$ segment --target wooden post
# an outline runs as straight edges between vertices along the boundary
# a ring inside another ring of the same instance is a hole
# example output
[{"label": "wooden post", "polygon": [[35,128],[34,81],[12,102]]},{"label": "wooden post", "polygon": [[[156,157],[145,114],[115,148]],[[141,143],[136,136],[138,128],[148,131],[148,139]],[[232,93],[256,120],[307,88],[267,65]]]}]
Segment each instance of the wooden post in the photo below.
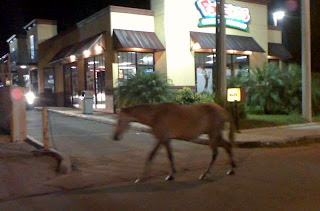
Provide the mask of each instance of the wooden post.
[{"label": "wooden post", "polygon": [[302,112],[303,118],[305,118],[308,122],[312,122],[312,98],[311,75],[311,48],[310,15],[310,0],[301,0],[301,13],[302,19],[301,17],[302,41]]},{"label": "wooden post", "polygon": [[43,107],[42,113],[43,131],[43,136],[44,150],[49,150],[49,144],[48,127],[48,111],[46,107]]}]

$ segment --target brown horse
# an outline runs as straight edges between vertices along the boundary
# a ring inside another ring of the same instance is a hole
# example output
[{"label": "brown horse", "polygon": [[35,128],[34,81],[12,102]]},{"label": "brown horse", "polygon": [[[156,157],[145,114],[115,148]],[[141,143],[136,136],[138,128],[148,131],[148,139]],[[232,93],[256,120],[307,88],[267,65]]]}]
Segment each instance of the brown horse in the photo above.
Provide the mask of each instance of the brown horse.
[{"label": "brown horse", "polygon": [[[196,138],[202,134],[208,134],[212,153],[212,158],[208,168],[200,177],[199,179],[204,179],[208,173],[210,175],[210,170],[215,160],[218,153],[217,147],[219,146],[224,148],[229,155],[231,167],[227,174],[234,174],[233,168],[237,167],[233,159],[232,146],[231,144],[234,140],[234,126],[232,117],[221,107],[214,103],[201,104],[189,106],[184,106],[171,103],[161,103],[163,104],[147,105],[140,105],[122,109],[118,116],[118,122],[114,134],[114,140],[118,140],[122,133],[129,128],[129,122],[138,122],[146,125],[152,128],[152,132],[157,140],[157,142],[154,148],[151,152],[147,160],[141,179],[137,179],[137,182],[144,180],[149,166],[157,151],[161,145],[164,145],[167,151],[169,160],[170,160],[172,171],[166,178],[166,180],[170,180],[174,179],[173,175],[176,173],[172,153],[170,142],[171,139],[191,140]],[[226,122],[230,123],[229,142],[224,139],[222,133]]]}]

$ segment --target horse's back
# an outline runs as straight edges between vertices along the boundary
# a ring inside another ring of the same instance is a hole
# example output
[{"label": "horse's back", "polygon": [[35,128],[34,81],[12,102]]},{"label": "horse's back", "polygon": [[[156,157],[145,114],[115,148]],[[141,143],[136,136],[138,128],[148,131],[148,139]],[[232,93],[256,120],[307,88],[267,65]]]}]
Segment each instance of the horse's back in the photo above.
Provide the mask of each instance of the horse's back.
[{"label": "horse's back", "polygon": [[191,139],[195,138],[204,133],[207,133],[214,128],[219,124],[224,115],[224,109],[216,104],[212,103],[192,105],[190,106],[179,105],[171,103],[165,103],[163,104],[158,104],[153,128],[164,134],[169,133],[171,138],[184,139]]}]

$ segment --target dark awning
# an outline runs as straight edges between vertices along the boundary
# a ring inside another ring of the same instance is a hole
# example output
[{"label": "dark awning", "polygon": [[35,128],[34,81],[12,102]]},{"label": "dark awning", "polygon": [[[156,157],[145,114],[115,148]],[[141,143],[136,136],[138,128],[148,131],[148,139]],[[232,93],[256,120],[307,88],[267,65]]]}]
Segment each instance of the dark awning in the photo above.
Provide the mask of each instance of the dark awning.
[{"label": "dark awning", "polygon": [[94,36],[82,41],[66,47],[62,49],[53,57],[49,63],[49,64],[57,62],[63,59],[72,55],[80,55],[82,54],[84,50],[91,50],[94,46],[96,44],[100,42],[102,37],[102,33],[98,35]]},{"label": "dark awning", "polygon": [[164,46],[163,46],[158,38],[154,32],[135,31],[127,30],[114,29],[115,39],[116,39],[116,43],[115,45],[116,49],[139,48],[151,50],[156,51],[161,51],[165,50]]},{"label": "dark awning", "polygon": [[286,49],[282,44],[276,43],[268,43],[268,55],[271,56],[277,57],[281,59],[282,60],[287,60],[291,58],[292,58],[292,56]]},{"label": "dark awning", "polygon": [[[261,46],[251,37],[242,36],[230,35],[226,35],[226,50],[250,51],[257,52],[265,53],[265,52]],[[199,43],[201,47],[201,49],[216,49],[216,34],[210,33],[194,32],[190,32],[191,37],[192,39],[195,43]]]}]

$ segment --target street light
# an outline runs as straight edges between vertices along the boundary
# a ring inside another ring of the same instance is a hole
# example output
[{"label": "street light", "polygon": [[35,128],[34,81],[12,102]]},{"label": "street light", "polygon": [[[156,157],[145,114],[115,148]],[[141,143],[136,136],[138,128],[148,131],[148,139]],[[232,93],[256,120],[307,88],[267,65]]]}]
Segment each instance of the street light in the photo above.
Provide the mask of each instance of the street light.
[{"label": "street light", "polygon": [[274,12],[273,15],[274,25],[277,26],[278,20],[280,20],[284,18],[285,14],[285,12],[283,11],[276,11],[278,12]]}]

